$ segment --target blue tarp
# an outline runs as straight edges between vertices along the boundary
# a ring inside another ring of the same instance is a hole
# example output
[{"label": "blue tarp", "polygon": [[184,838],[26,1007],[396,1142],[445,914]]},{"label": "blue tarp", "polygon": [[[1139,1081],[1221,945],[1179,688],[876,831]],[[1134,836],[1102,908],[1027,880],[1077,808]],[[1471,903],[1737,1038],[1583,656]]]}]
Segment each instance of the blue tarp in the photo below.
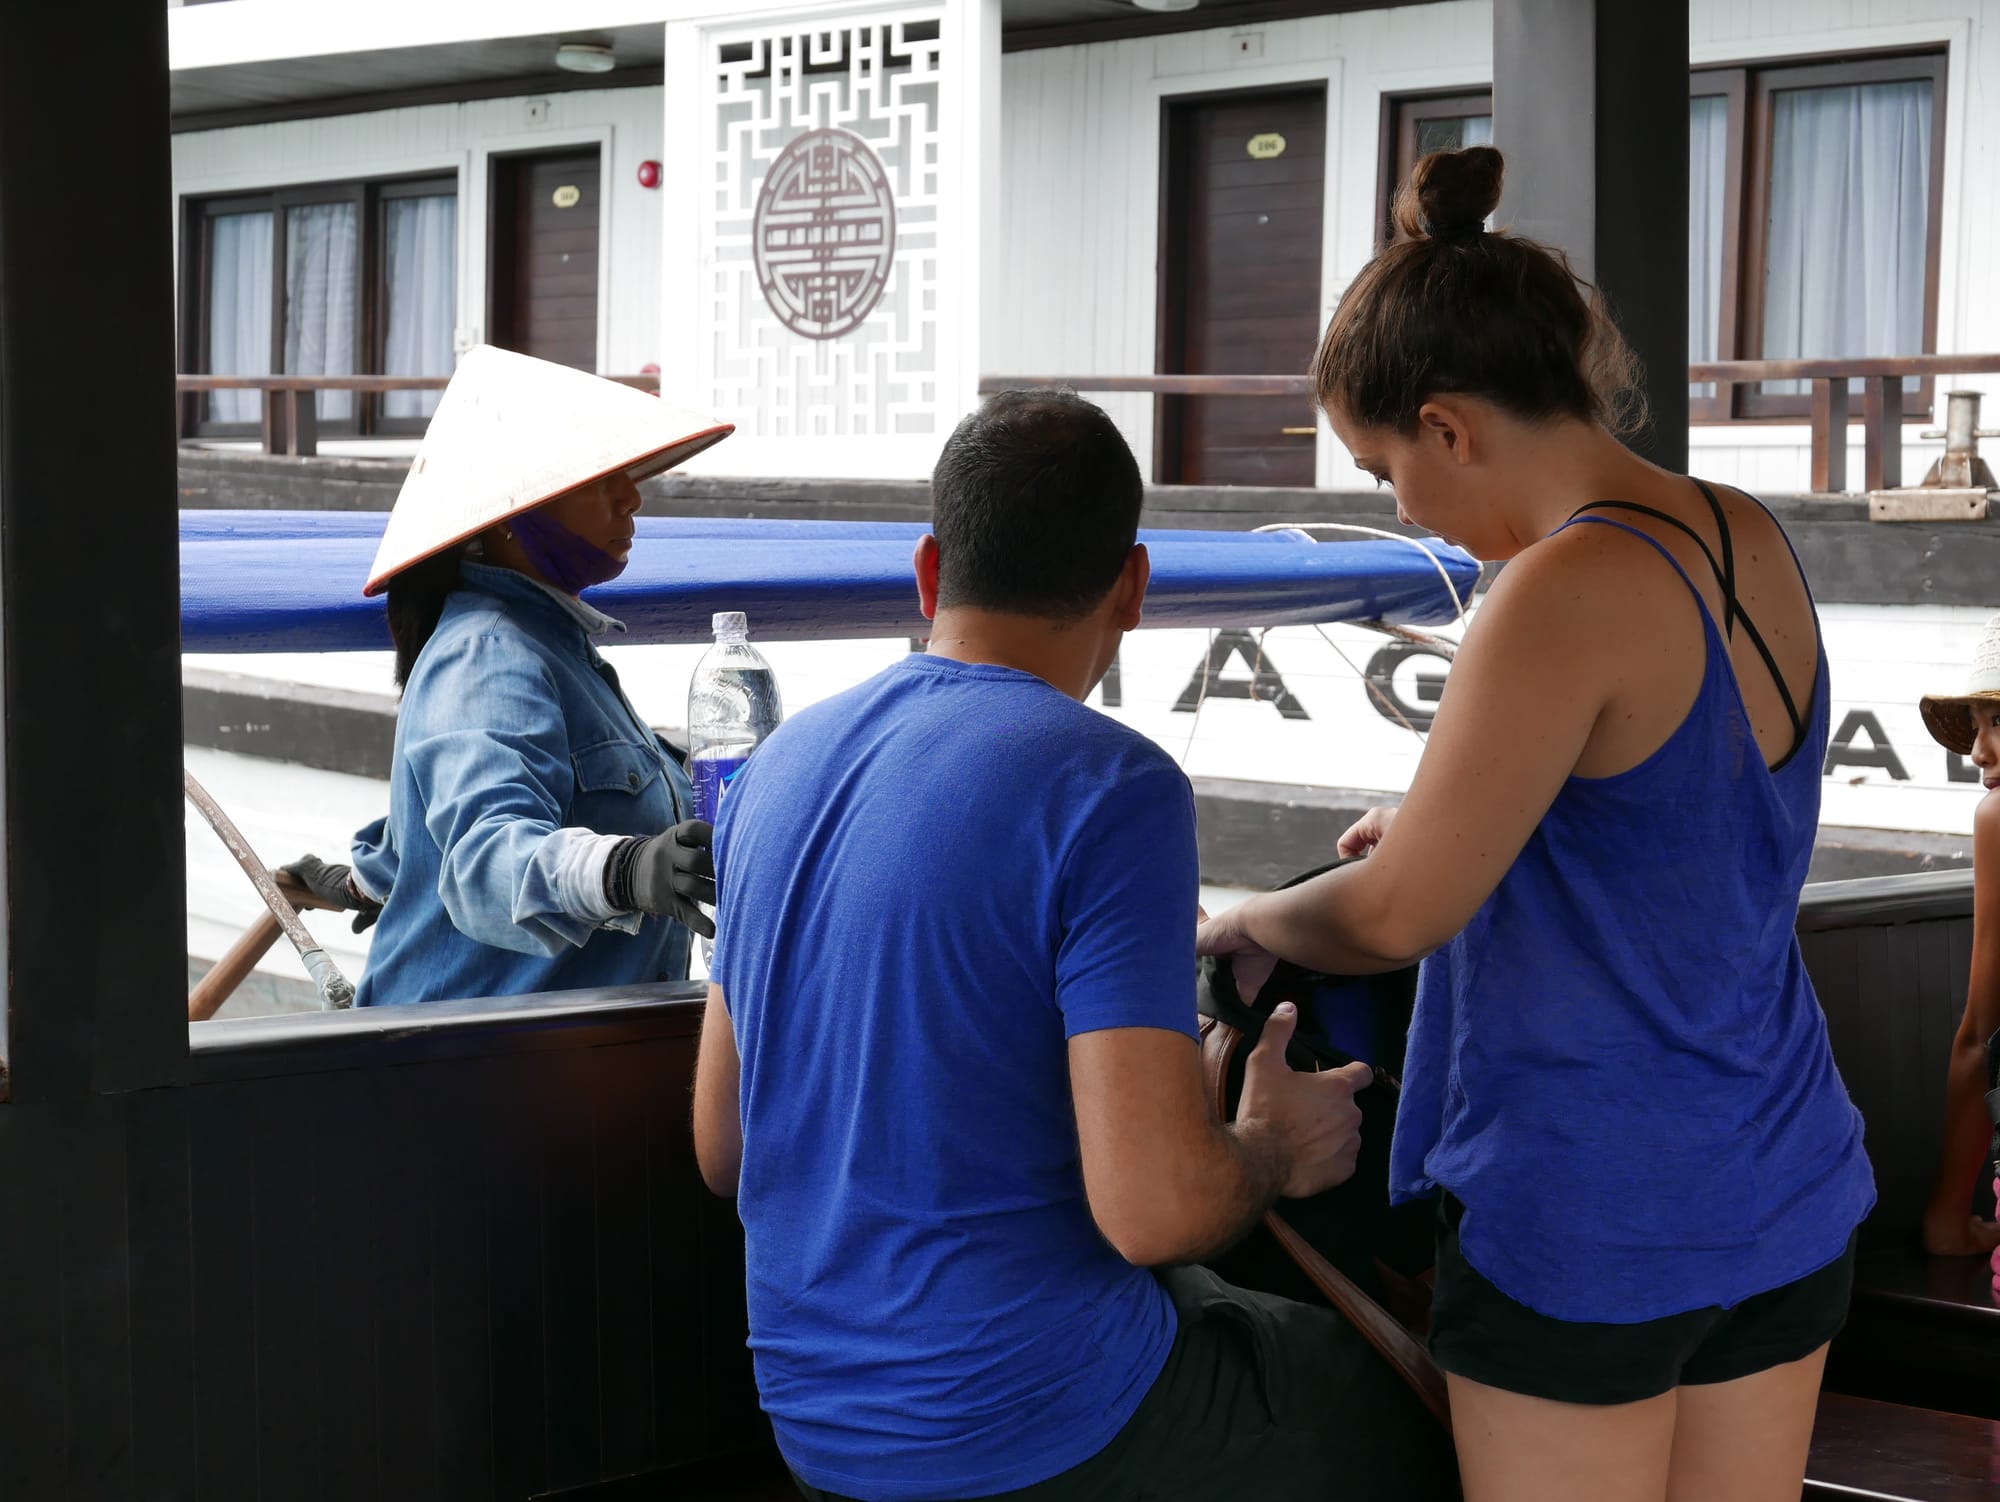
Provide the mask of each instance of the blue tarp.
[{"label": "blue tarp", "polygon": [[[712,612],[742,609],[762,640],[921,636],[928,630],[916,606],[910,559],[921,524],[639,518],[631,563],[620,578],[587,594],[591,602],[627,624],[630,643],[687,643],[709,641]],[[382,512],[182,511],[181,516],[182,647],[187,652],[219,653],[384,650],[389,646],[383,600],[360,595],[387,516]],[[1436,566],[1416,547],[1383,539],[1315,543],[1288,534],[1146,531],[1154,575],[1145,610],[1146,626],[1241,628],[1375,619],[1414,624],[1452,620],[1453,603]],[[1427,540],[1422,547],[1442,563],[1461,597],[1469,599],[1479,573],[1474,560],[1445,544]]]}]

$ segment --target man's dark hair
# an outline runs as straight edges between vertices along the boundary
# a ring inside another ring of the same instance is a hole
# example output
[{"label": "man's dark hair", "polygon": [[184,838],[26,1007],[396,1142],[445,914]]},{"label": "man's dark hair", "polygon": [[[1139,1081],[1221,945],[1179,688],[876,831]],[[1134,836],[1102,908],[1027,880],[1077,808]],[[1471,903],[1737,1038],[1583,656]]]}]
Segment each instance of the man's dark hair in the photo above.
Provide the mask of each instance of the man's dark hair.
[{"label": "man's dark hair", "polygon": [[1097,605],[1114,584],[1135,540],[1144,486],[1131,450],[1104,410],[1072,393],[1049,388],[996,393],[958,425],[941,454],[932,474],[932,529],[939,549],[939,608],[967,607],[1064,620],[1080,618]]}]

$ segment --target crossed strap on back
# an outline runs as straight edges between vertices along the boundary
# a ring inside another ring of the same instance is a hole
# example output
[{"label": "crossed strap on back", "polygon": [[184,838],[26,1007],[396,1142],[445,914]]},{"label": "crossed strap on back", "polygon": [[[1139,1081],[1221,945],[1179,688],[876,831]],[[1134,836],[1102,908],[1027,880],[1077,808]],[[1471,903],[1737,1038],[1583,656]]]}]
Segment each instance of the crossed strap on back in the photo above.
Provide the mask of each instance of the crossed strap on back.
[{"label": "crossed strap on back", "polygon": [[1689,476],[1706,501],[1718,526],[1721,560],[1702,537],[1682,520],[1660,509],[1638,503],[1612,499],[1589,503],[1573,512],[1568,522],[1593,520],[1587,513],[1608,508],[1642,514],[1678,529],[1695,543],[1712,569],[1724,599],[1722,626],[1725,640],[1733,640],[1734,626],[1740,622],[1766,667],[1781,698],[1793,730],[1793,750],[1805,742],[1807,726],[1775,657],[1764,637],[1738,600],[1732,535],[1726,516],[1712,489],[1702,481]]},{"label": "crossed strap on back", "polygon": [[[1452,1429],[1446,1379],[1421,1340],[1308,1243],[1274,1208],[1264,1214],[1263,1223],[1278,1245],[1332,1307],[1352,1325],[1420,1399],[1449,1435]],[[1231,1120],[1226,1092],[1232,1065],[1245,1035],[1232,1024],[1213,1017],[1202,1017],[1200,1028],[1203,1073],[1211,1104],[1220,1121]]]}]

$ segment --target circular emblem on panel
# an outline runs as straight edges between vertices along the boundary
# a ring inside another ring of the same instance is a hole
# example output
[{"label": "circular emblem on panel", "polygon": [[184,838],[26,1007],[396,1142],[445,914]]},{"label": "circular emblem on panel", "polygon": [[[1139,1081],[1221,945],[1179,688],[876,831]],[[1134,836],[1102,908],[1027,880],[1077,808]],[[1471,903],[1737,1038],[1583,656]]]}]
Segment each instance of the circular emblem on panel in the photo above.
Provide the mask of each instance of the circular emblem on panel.
[{"label": "circular emblem on panel", "polygon": [[754,209],[752,244],[759,284],[771,311],[788,329],[809,339],[833,340],[852,332],[869,316],[886,286],[893,263],[896,223],[894,202],[885,166],[866,141],[842,129],[817,129],[795,138],[768,171]]}]

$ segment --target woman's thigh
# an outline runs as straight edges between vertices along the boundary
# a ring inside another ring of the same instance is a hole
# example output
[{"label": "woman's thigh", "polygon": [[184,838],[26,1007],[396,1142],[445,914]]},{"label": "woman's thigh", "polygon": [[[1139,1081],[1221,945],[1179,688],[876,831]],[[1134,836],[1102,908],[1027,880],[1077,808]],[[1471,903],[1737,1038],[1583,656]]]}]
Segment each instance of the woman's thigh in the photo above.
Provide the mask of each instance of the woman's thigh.
[{"label": "woman's thigh", "polygon": [[1453,1426],[1466,1502],[1663,1502],[1676,1441],[1676,1391],[1635,1402],[1604,1405],[1576,1404],[1529,1396],[1448,1374]]},{"label": "woman's thigh", "polygon": [[1679,1388],[1667,1502],[1790,1502],[1800,1495],[1827,1349],[1824,1345],[1802,1359],[1730,1381]]}]

